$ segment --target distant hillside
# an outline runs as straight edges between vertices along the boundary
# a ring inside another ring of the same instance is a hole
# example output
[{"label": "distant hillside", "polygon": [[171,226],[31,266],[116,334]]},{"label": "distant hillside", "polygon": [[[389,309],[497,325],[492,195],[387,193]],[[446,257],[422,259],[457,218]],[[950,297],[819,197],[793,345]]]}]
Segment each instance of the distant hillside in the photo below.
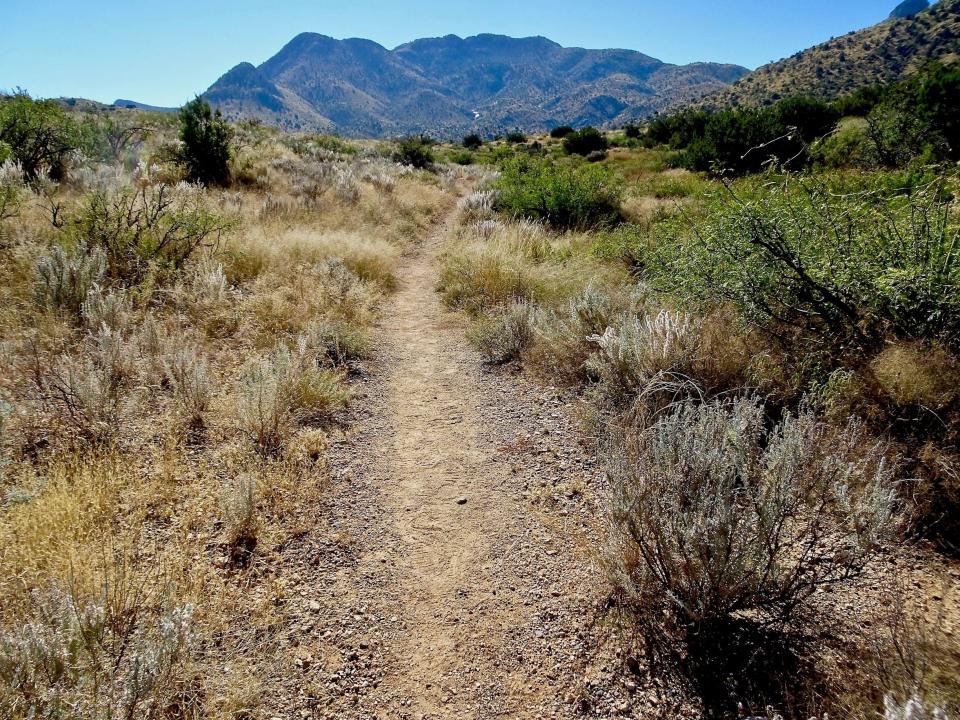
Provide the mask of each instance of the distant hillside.
[{"label": "distant hillside", "polygon": [[[960,0],[941,0],[941,2],[908,17],[895,17],[872,27],[837,38],[799,53],[787,59],[761,67],[727,88],[706,98],[704,104],[717,107],[736,105],[763,105],[791,95],[807,94],[827,99],[873,84],[895,81],[916,71],[931,60],[951,61],[960,58]],[[902,6],[894,12],[907,13],[911,8]]]},{"label": "distant hillside", "polygon": [[930,4],[929,0],[905,0],[901,3],[892,11],[890,18],[905,18],[910,17],[929,8]]},{"label": "distant hillside", "polygon": [[591,50],[564,47],[544,37],[515,38],[493,35],[421,39],[389,50],[367,39],[340,40],[304,32],[259,67],[241,62],[211,86],[204,96],[230,119],[253,118],[288,129],[332,131],[350,135],[382,136],[424,131],[448,137],[471,131],[491,133],[518,128],[527,131],[542,130],[560,123],[614,125],[641,118],[668,106],[697,99],[741,78],[748,70],[738,66],[704,63],[676,67],[632,50]]},{"label": "distant hillside", "polygon": [[144,110],[149,111],[156,112],[171,113],[176,112],[180,109],[178,108],[155,106],[142,103],[130,100],[122,99],[118,99],[113,102],[113,107]]}]

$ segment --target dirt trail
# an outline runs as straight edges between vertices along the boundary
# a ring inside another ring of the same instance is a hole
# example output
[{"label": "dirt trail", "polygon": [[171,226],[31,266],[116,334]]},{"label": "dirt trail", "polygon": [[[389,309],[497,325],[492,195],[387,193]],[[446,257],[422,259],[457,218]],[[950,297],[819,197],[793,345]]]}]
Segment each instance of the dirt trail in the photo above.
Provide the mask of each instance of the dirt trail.
[{"label": "dirt trail", "polygon": [[[386,387],[395,430],[388,454],[389,471],[383,501],[399,533],[397,573],[408,631],[393,650],[408,661],[403,673],[387,682],[408,693],[416,711],[438,717],[470,717],[481,703],[476,693],[485,683],[494,685],[504,709],[512,717],[525,717],[524,708],[535,704],[523,680],[497,666],[506,631],[523,623],[524,604],[511,602],[515,580],[502,566],[512,558],[500,554],[497,538],[521,534],[529,514],[502,489],[510,475],[510,466],[489,448],[480,436],[481,422],[475,403],[483,395],[474,377],[463,372],[464,363],[474,360],[463,347],[462,332],[453,326],[434,291],[438,255],[446,226],[429,238],[403,270],[403,285],[385,315],[383,334],[393,352]],[[466,671],[476,676],[479,688],[456,687]]]},{"label": "dirt trail", "polygon": [[453,213],[406,256],[397,272],[401,287],[383,310],[374,356],[358,379],[349,430],[332,440],[330,454],[333,483],[317,529],[286,544],[281,563],[286,621],[276,643],[298,670],[291,676],[282,664],[270,673],[281,690],[273,704],[278,717],[390,719],[412,720],[575,717],[584,666],[592,652],[589,623],[598,601],[595,571],[572,541],[588,524],[593,512],[580,491],[596,473],[595,459],[578,442],[575,427],[557,393],[508,374],[487,372],[464,340],[464,319],[444,308],[435,290],[440,253],[455,221]]}]

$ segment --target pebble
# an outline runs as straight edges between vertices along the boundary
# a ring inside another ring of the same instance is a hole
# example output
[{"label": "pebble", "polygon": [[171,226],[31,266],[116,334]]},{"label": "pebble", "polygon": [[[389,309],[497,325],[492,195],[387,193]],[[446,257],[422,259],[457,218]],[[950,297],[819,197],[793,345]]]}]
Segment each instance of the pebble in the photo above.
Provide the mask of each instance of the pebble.
[{"label": "pebble", "polygon": [[459,505],[464,505],[468,502],[468,498],[466,497],[460,496],[462,497],[457,498],[456,503]]}]

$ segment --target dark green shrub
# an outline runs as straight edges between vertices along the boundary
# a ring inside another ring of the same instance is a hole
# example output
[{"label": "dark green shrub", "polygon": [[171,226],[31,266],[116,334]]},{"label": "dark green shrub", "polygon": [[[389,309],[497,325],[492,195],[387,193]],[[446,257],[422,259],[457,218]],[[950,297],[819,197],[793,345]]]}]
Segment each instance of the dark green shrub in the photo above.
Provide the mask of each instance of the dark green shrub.
[{"label": "dark green shrub", "polygon": [[622,182],[604,167],[597,165],[576,166],[568,163],[521,155],[505,162],[501,170],[501,176],[496,186],[499,191],[496,209],[510,215],[545,221],[558,228],[585,228],[611,225],[619,221],[622,192]]},{"label": "dark green shrub", "polygon": [[180,138],[183,143],[181,154],[181,162],[186,167],[189,180],[208,186],[223,186],[228,184],[230,179],[229,163],[230,157],[229,143],[232,136],[232,130],[222,117],[220,111],[212,111],[210,105],[199,96],[182,107],[179,115],[180,123]]},{"label": "dark green shrub", "polygon": [[462,141],[462,146],[470,150],[476,150],[483,146],[483,140],[479,135],[474,133],[475,134],[469,134],[464,137]]},{"label": "dark green shrub", "polygon": [[690,233],[679,220],[661,226],[660,265],[653,281],[696,302],[705,299],[730,301],[747,319],[775,333],[787,335],[799,331],[843,352],[875,346],[890,335],[906,339],[940,340],[954,348],[960,347],[960,238],[954,206],[943,179],[904,191],[890,191],[882,180],[842,184],[832,180],[794,179],[781,177],[775,187],[735,186],[734,194],[721,196],[706,212],[707,219]]},{"label": "dark green shrub", "polygon": [[468,151],[458,151],[450,154],[449,158],[452,163],[464,166],[473,164],[474,160],[473,154]]},{"label": "dark green shrub", "polygon": [[433,144],[430,139],[422,136],[408,136],[398,141],[397,147],[393,154],[393,158],[396,162],[419,169],[429,168],[434,162],[434,156],[430,146]]},{"label": "dark green shrub", "polygon": [[569,125],[562,125],[553,128],[550,132],[550,137],[556,139],[561,139],[574,132],[574,128]]},{"label": "dark green shrub", "polygon": [[633,124],[629,124],[624,127],[624,134],[626,138],[631,139],[636,139],[640,138],[641,134],[641,129],[639,125]]},{"label": "dark green shrub", "polygon": [[526,135],[518,131],[514,131],[507,134],[506,139],[507,142],[513,144],[518,144],[525,143],[527,139]]},{"label": "dark green shrub", "polygon": [[55,102],[47,100],[41,101],[33,100],[24,92],[6,98],[0,97],[0,142],[21,166],[25,178],[31,183],[44,174],[55,180],[62,180],[66,173],[66,162],[68,154],[80,145],[80,137],[77,126]]},{"label": "dark green shrub", "polygon": [[603,151],[607,149],[609,145],[607,140],[599,131],[592,127],[587,127],[580,130],[572,132],[565,137],[563,141],[563,146],[566,153],[586,156],[595,151]]},{"label": "dark green shrub", "polygon": [[586,159],[590,163],[601,162],[607,158],[607,150],[594,150],[587,154]]}]

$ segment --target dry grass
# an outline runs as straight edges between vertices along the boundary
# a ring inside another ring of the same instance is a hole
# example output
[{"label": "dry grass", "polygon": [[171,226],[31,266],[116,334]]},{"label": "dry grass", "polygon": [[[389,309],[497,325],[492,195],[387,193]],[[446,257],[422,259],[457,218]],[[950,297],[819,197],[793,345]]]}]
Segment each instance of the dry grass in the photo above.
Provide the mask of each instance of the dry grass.
[{"label": "dry grass", "polygon": [[[404,250],[452,200],[444,188],[383,160],[296,153],[274,135],[243,150],[238,161],[239,190],[190,190],[191,211],[230,231],[202,242],[158,273],[147,263],[126,266],[119,255],[106,264],[76,223],[55,227],[51,209],[68,221],[89,206],[92,187],[106,177],[111,199],[127,184],[154,198],[159,179],[177,180],[176,169],[150,159],[167,140],[156,137],[144,146],[144,164],[133,176],[93,168],[49,195],[23,190],[18,217],[5,219],[0,254],[0,343],[7,361],[0,369],[0,597],[0,673],[0,714],[18,719],[47,709],[14,689],[9,649],[26,646],[20,629],[46,633],[40,618],[77,608],[115,608],[139,623],[128,641],[169,661],[134,711],[135,717],[167,717],[174,702],[185,717],[258,717],[265,699],[257,684],[277,659],[262,652],[257,641],[277,619],[277,592],[257,569],[274,561],[279,543],[303,529],[314,529],[327,481],[325,425],[353,399],[346,371],[360,372],[380,303],[396,284],[395,270]],[[113,659],[90,656],[77,664],[77,678],[35,676],[37,691],[77,701],[85,718],[98,706],[126,716],[131,709],[115,699],[128,667],[98,681],[94,670]],[[191,607],[190,642],[166,646],[140,629],[157,626],[166,612]],[[121,572],[127,587],[141,589],[121,602],[101,593]],[[90,694],[90,681],[111,689],[98,698]]]}]

